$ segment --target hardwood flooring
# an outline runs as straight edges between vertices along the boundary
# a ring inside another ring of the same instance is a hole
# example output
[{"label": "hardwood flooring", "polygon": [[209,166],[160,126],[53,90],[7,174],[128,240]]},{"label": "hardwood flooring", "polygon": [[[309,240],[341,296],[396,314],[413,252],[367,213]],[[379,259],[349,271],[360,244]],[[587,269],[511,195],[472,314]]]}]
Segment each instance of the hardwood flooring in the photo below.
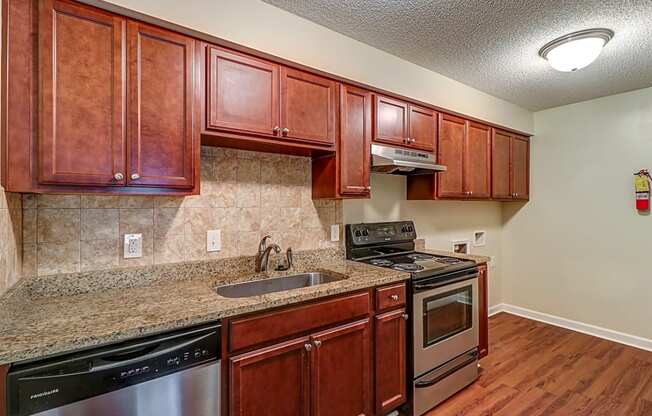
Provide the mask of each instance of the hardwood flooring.
[{"label": "hardwood flooring", "polygon": [[478,381],[429,412],[426,416],[447,416],[451,415],[468,416],[490,415],[503,416],[596,416],[643,415],[652,416],[652,353],[576,332],[507,314],[501,313],[490,318],[490,355],[481,361],[482,371]]}]

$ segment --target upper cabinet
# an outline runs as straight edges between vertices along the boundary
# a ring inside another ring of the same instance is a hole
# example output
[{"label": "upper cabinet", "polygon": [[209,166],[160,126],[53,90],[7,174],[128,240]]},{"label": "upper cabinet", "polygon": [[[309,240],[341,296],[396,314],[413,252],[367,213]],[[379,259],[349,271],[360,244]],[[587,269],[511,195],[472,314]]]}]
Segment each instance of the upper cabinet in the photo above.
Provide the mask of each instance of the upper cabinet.
[{"label": "upper cabinet", "polygon": [[525,137],[497,129],[493,129],[492,140],[492,198],[502,200],[529,200],[529,139]]},{"label": "upper cabinet", "polygon": [[280,136],[279,105],[279,65],[216,47],[210,46],[208,50],[208,61],[207,80],[208,96],[206,114],[207,129],[221,129],[239,132],[272,136]]},{"label": "upper cabinet", "polygon": [[[25,7],[25,3],[12,2],[9,30],[13,38],[6,46],[5,81],[12,86],[8,94],[24,98],[13,102],[14,108],[5,108],[6,126],[3,137],[7,151],[3,155],[3,165],[8,166],[3,182],[8,190],[16,192],[70,193],[85,192],[188,195],[198,193],[199,132],[194,123],[198,116],[199,89],[194,40],[176,33],[132,21],[95,8],[67,1],[44,0],[38,2],[38,8]],[[37,61],[25,57],[33,47],[29,39],[12,35],[28,28],[32,20],[38,20]],[[36,71],[39,83],[21,82],[21,73]],[[38,128],[27,128],[32,117],[37,120]]]},{"label": "upper cabinet", "polygon": [[466,196],[464,185],[464,156],[465,140],[467,131],[466,126],[466,121],[462,118],[446,114],[440,114],[439,129],[438,155],[437,159],[438,163],[446,166],[446,171],[442,172],[438,174],[438,184],[437,195],[440,197],[453,197],[458,198]]},{"label": "upper cabinet", "polygon": [[337,132],[338,83],[330,79],[286,67],[260,59],[214,46],[208,46],[206,82],[207,106],[205,112],[205,121],[206,135],[234,134],[244,140],[263,141],[273,140],[279,144],[301,143],[319,148],[332,148],[335,144]]},{"label": "upper cabinet", "polygon": [[374,141],[387,144],[405,147],[409,147],[431,152],[435,150],[437,126],[437,113],[433,110],[380,95],[375,95],[375,130]]},{"label": "upper cabinet", "polygon": [[126,140],[123,116],[125,110],[124,69],[126,20],[101,12],[69,3],[46,0],[39,3],[39,55],[40,103],[38,153],[38,181],[43,184],[64,185],[124,186],[126,182],[125,174]]},{"label": "upper cabinet", "polygon": [[477,199],[488,199],[491,195],[491,184],[490,180],[491,170],[491,128],[483,124],[469,121],[467,124],[467,130],[464,153],[465,157],[464,164],[464,192],[466,197]]},{"label": "upper cabinet", "polygon": [[159,186],[175,188],[192,188],[194,183],[195,155],[198,150],[194,138],[193,123],[194,77],[195,41],[181,35],[136,22],[130,22],[128,29],[129,51],[129,89],[128,116],[129,166],[127,179],[130,186]]}]

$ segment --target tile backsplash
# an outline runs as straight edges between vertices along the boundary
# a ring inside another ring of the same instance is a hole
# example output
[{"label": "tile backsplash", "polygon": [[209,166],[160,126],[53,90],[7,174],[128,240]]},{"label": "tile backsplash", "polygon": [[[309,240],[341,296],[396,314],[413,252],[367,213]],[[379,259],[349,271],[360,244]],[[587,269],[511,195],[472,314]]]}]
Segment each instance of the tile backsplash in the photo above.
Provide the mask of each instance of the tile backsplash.
[{"label": "tile backsplash", "polygon": [[[201,164],[201,195],[186,197],[99,196],[91,195],[23,195],[23,276],[31,276],[209,259],[255,254],[260,238],[268,233],[284,249],[288,247],[298,250],[333,247],[339,244],[330,242],[330,225],[342,223],[341,202],[333,200],[311,200],[311,158],[208,147],[202,147]],[[143,257],[134,259],[123,259],[123,236],[128,233],[143,233]],[[221,229],[222,251],[209,253],[206,249],[206,232],[213,229]]]},{"label": "tile backsplash", "polygon": [[22,235],[21,230],[21,198],[20,194],[8,193],[0,186],[0,294],[3,293],[19,279],[21,272],[22,257],[21,242]]}]

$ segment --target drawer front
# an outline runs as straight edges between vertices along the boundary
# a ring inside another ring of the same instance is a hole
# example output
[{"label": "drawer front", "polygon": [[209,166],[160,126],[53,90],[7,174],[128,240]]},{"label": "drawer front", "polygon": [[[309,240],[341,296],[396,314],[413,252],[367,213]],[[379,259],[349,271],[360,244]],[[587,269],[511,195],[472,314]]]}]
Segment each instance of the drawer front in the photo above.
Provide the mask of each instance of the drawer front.
[{"label": "drawer front", "polygon": [[363,292],[309,304],[232,320],[229,326],[229,350],[234,351],[303,333],[330,325],[355,319],[368,315],[371,309],[370,292]]},{"label": "drawer front", "polygon": [[382,311],[397,307],[404,306],[406,303],[406,287],[405,283],[389,286],[376,289],[376,307],[377,311]]}]

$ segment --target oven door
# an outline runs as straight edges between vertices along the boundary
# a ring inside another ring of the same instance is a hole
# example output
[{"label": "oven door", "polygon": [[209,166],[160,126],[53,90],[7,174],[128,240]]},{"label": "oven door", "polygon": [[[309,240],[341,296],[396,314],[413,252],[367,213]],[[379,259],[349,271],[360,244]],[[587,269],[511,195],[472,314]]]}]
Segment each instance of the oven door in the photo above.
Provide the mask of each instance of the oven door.
[{"label": "oven door", "polygon": [[435,278],[413,281],[413,292],[414,376],[417,377],[453,359],[463,353],[477,347],[479,343],[478,269],[470,269]]}]

